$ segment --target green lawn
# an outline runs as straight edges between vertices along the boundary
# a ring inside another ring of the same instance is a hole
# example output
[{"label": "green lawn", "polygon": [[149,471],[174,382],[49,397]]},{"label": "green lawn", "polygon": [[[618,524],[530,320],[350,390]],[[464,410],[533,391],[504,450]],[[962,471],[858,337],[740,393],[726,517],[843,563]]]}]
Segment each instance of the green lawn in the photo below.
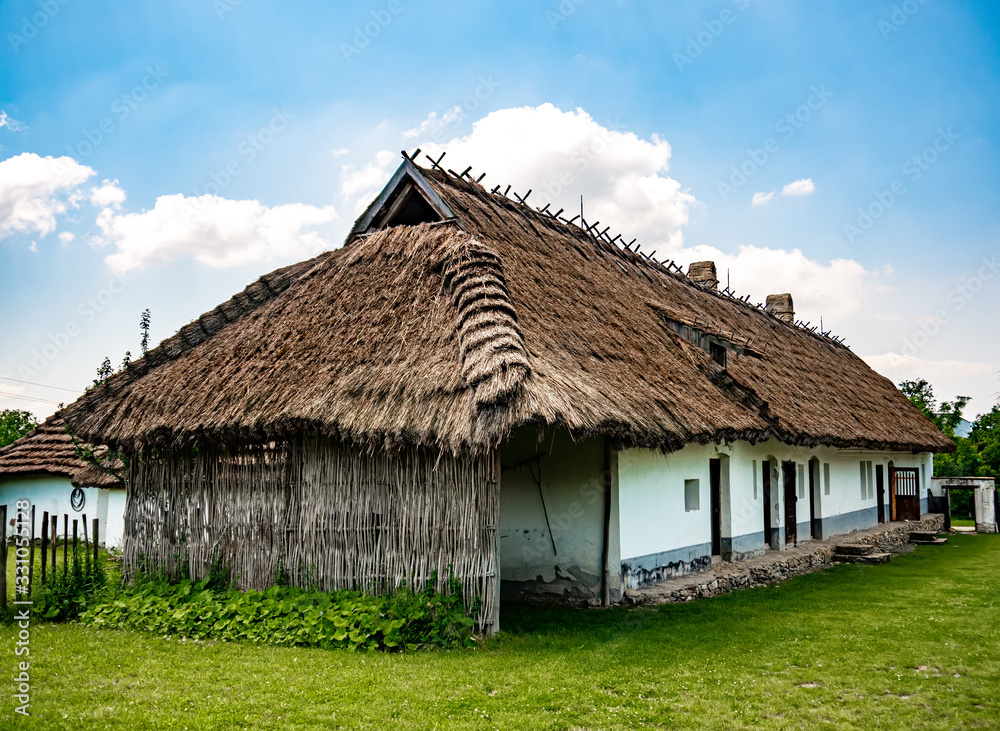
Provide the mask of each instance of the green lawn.
[{"label": "green lawn", "polygon": [[970,518],[952,518],[951,522],[952,526],[959,527],[975,527],[975,520]]},{"label": "green lawn", "polygon": [[[32,630],[32,718],[16,724],[28,728],[193,728],[379,728],[628,729],[646,726],[665,728],[866,728],[943,729],[1000,728],[1000,539],[996,536],[952,536],[946,546],[921,548],[882,567],[840,566],[778,585],[684,605],[651,609],[503,611],[504,632],[481,649],[388,655],[191,642],[69,625],[36,624]],[[14,726],[10,690],[3,696],[0,726]],[[12,628],[0,628],[0,640],[12,668]]]}]

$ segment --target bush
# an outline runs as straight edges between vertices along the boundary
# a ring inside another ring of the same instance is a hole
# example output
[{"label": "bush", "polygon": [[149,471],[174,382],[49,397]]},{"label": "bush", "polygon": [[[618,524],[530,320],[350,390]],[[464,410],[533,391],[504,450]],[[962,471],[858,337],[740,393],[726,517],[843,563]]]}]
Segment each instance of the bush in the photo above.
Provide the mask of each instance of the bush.
[{"label": "bush", "polygon": [[141,630],[163,635],[216,640],[242,640],[265,644],[332,648],[398,650],[425,647],[456,647],[473,645],[473,619],[468,616],[456,581],[451,581],[452,594],[439,593],[430,586],[420,593],[404,589],[387,596],[371,596],[352,591],[330,593],[308,592],[294,587],[276,586],[263,591],[242,592],[212,588],[207,580],[170,583],[160,580],[148,580],[123,589],[79,614],[80,621],[91,626]]}]

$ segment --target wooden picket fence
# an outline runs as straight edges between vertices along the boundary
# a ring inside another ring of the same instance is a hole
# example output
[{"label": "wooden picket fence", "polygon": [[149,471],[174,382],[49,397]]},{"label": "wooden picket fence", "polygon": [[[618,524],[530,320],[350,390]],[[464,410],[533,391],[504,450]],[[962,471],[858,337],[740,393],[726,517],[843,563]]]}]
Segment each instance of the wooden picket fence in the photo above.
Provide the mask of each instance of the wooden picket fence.
[{"label": "wooden picket fence", "polygon": [[[34,538],[36,530],[36,507],[31,505],[30,522],[31,540],[29,546],[28,564],[29,568],[26,594],[18,599],[29,599],[34,590],[42,588],[56,574],[59,543],[58,526],[60,516],[43,511],[40,542]],[[83,556],[92,550],[95,563],[99,561],[99,519],[95,518],[90,522],[92,533],[88,534],[88,521],[85,513],[78,518],[63,514],[62,553],[62,572],[65,577],[73,562],[80,558],[80,525],[82,521]],[[0,562],[4,568],[0,573],[0,610],[6,611],[8,602],[7,570],[9,539],[0,540]],[[6,534],[7,522],[7,505],[0,505],[0,522]],[[36,547],[40,550],[40,576],[35,577]],[[36,577],[40,580],[36,585]]]}]

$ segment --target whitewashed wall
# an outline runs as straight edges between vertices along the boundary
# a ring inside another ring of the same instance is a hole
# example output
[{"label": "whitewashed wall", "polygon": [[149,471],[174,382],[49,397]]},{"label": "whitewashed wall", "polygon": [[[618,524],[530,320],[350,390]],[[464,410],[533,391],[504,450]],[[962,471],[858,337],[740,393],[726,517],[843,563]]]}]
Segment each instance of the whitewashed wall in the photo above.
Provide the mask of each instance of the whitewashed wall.
[{"label": "whitewashed wall", "polygon": [[[598,600],[601,594],[601,565],[604,535],[605,448],[603,439],[587,439],[576,442],[563,430],[547,430],[540,441],[535,428],[519,430],[501,450],[500,523],[498,533],[498,547],[503,595],[508,598],[531,599],[558,599],[581,602]],[[613,567],[611,591],[613,600],[620,597],[618,514],[612,485],[611,534],[608,563]],[[541,496],[536,480],[541,479]]]},{"label": "whitewashed wall", "polygon": [[[100,541],[109,546],[120,545],[124,532],[125,489],[82,488],[85,496],[84,508],[79,512],[75,511],[71,504],[72,485],[69,478],[49,475],[15,475],[0,479],[0,504],[7,504],[8,523],[5,534],[10,535],[13,529],[10,523],[16,513],[15,503],[20,500],[29,500],[36,510],[35,537],[40,539],[42,518],[45,511],[58,516],[58,535],[63,535],[63,515],[69,515],[71,533],[73,520],[82,521],[83,515],[87,516],[89,533],[93,517],[101,520],[101,532]],[[83,529],[80,524],[78,530],[82,541]]]},{"label": "whitewashed wall", "polygon": [[[737,560],[762,553],[767,543],[778,549],[785,548],[785,519],[783,462],[796,463],[796,528],[798,545],[811,540],[810,503],[814,500],[819,537],[826,538],[873,526],[877,523],[876,465],[882,465],[886,499],[886,520],[890,519],[888,466],[921,468],[921,505],[926,510],[926,493],[933,467],[931,454],[920,454],[794,447],[772,440],[755,446],[742,442],[730,445],[690,445],[667,456],[653,450],[633,449],[620,452],[618,466],[618,495],[622,562],[626,585],[634,586],[705,568],[711,563],[711,512],[709,459],[728,456],[728,491],[726,486],[726,467],[723,461],[722,522],[722,556]],[[763,464],[772,462],[771,498],[773,541],[764,536]],[[699,481],[699,508],[691,511],[685,503],[685,483],[688,479]],[[870,487],[862,491],[861,460],[872,462]],[[816,488],[809,490],[809,461],[816,459]]]}]

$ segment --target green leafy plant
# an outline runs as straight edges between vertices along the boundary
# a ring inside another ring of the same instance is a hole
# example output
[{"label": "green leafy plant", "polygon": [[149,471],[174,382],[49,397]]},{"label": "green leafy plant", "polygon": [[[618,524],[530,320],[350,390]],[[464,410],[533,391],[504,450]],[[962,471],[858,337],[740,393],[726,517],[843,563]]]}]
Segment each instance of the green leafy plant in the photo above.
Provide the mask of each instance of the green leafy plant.
[{"label": "green leafy plant", "polygon": [[74,619],[97,599],[110,596],[113,592],[109,584],[109,578],[104,560],[92,561],[88,551],[84,551],[83,561],[75,550],[70,564],[65,571],[54,571],[49,581],[35,600],[34,610],[38,616],[54,621],[65,621]]},{"label": "green leafy plant", "polygon": [[173,583],[159,579],[133,583],[80,613],[79,620],[91,626],[139,630],[167,636],[280,645],[394,651],[424,647],[458,647],[474,645],[474,621],[467,613],[458,582],[451,578],[449,594],[436,591],[433,579],[423,591],[402,589],[390,595],[374,596],[346,590],[331,593],[311,592],[293,587],[275,586],[263,591],[221,590],[211,578],[195,581],[188,579]]}]

